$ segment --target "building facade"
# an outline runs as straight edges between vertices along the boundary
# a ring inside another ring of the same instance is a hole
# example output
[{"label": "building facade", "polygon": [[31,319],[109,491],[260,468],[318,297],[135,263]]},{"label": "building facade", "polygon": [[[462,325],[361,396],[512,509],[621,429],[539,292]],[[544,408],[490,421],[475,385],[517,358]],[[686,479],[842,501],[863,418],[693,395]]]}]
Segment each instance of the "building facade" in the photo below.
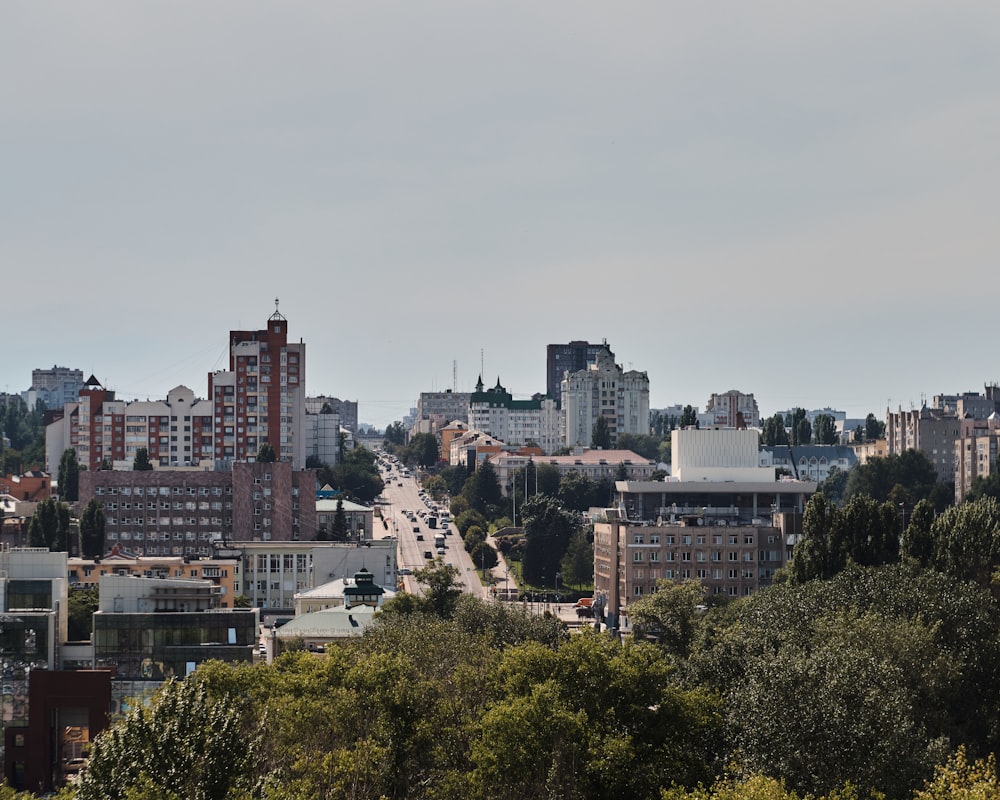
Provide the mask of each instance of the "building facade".
[{"label": "building facade", "polygon": [[229,336],[229,370],[210,373],[208,377],[208,394],[214,410],[216,458],[229,462],[252,461],[265,441],[270,444],[279,460],[288,461],[298,468],[306,466],[303,430],[305,411],[306,347],[303,342],[288,342],[288,320],[275,309],[263,330],[232,330]]},{"label": "building facade", "polygon": [[470,393],[447,390],[442,392],[420,392],[417,405],[416,418],[411,428],[411,433],[418,432],[428,432],[435,433],[443,427],[455,420],[468,420]]},{"label": "building facade", "polygon": [[593,344],[585,341],[577,340],[564,344],[548,344],[546,350],[546,394],[553,399],[561,400],[562,382],[567,372],[579,372],[587,369],[596,362],[597,353],[606,348],[614,359],[614,354],[610,350],[605,339],[601,344]]},{"label": "building facade", "polygon": [[998,467],[997,459],[1000,454],[1000,414],[992,412],[987,420],[961,419],[959,426],[959,435],[955,443],[955,504],[961,503],[977,478],[985,478],[995,473]]},{"label": "building facade", "polygon": [[565,439],[564,420],[559,403],[550,397],[535,395],[529,400],[517,400],[498,382],[492,389],[484,389],[481,376],[474,392],[469,396],[468,427],[498,438],[511,446],[527,446],[531,444],[541,449],[542,453],[549,454],[562,447]]},{"label": "building facade", "polygon": [[610,350],[606,346],[597,353],[594,364],[583,370],[566,374],[563,380],[561,397],[564,411],[566,431],[565,447],[590,447],[592,440],[593,429],[599,415],[607,421],[613,447],[620,433],[645,434],[649,432],[649,381],[646,373],[632,370],[626,371],[616,364]]},{"label": "building facade", "polygon": [[887,455],[900,455],[910,448],[923,453],[934,465],[939,481],[949,483],[955,479],[956,467],[956,442],[959,437],[960,419],[956,413],[945,408],[932,408],[925,406],[907,412],[901,409],[894,413],[888,410],[886,416],[886,439]]},{"label": "building facade", "polygon": [[737,390],[733,389],[723,393],[714,393],[710,396],[706,405],[706,412],[712,420],[710,424],[725,427],[739,427],[760,428],[760,415],[758,406],[753,394],[745,394]]},{"label": "building facade", "polygon": [[240,462],[232,465],[232,471],[176,470],[135,471],[86,471],[80,473],[79,504],[84,508],[92,497],[101,503],[105,516],[105,542],[109,549],[116,544],[138,556],[211,556],[213,543],[224,541],[293,541],[314,539],[316,532],[315,470],[294,470],[288,462]]},{"label": "building facade", "polygon": [[[77,401],[79,392],[84,383],[84,377],[81,370],[57,366],[47,369],[32,369],[32,384],[27,393],[34,393],[34,399],[42,402],[46,410],[56,410],[61,409],[68,403],[73,403]],[[33,408],[34,404],[29,401],[29,408]]]}]

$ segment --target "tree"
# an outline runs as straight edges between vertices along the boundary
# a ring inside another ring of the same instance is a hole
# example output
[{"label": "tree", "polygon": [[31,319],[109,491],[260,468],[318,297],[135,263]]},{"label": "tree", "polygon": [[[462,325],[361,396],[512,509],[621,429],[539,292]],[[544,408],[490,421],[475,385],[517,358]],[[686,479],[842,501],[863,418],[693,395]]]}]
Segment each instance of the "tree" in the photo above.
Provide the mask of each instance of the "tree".
[{"label": "tree", "polygon": [[819,414],[814,418],[813,425],[813,439],[817,444],[824,445],[834,445],[839,440],[834,417],[826,414]]},{"label": "tree", "polygon": [[146,447],[138,447],[134,458],[133,467],[133,471],[153,471],[153,466],[148,457],[148,451]]},{"label": "tree", "polygon": [[497,566],[499,562],[496,550],[487,542],[484,540],[475,544],[469,552],[472,561],[475,567],[481,570],[490,570]]},{"label": "tree", "polygon": [[597,496],[597,486],[593,480],[578,470],[571,470],[563,475],[560,480],[558,492],[558,498],[567,509],[579,511],[585,511],[594,505],[603,505],[608,501],[607,496],[598,500]]},{"label": "tree", "polygon": [[592,525],[586,529],[580,528],[572,536],[560,565],[564,585],[578,587],[591,584],[593,580],[594,561]]},{"label": "tree", "polygon": [[97,586],[86,589],[70,589],[68,595],[68,641],[84,641],[92,639],[93,613],[97,611],[99,596]]},{"label": "tree", "polygon": [[81,774],[76,796],[80,800],[128,800],[137,788],[149,792],[149,796],[188,798],[192,800],[224,800],[228,797],[246,796],[258,777],[253,769],[260,744],[260,733],[245,728],[240,710],[247,701],[238,695],[214,698],[195,680],[170,680],[161,688],[148,707],[141,702],[132,704],[125,718],[102,733],[93,743],[89,764]]},{"label": "tree", "polygon": [[331,539],[342,542],[347,540],[348,536],[346,517],[343,501],[343,497],[339,496],[337,500]]},{"label": "tree", "polygon": [[276,461],[276,454],[274,448],[269,442],[265,441],[260,445],[256,459],[257,462],[262,463],[272,463]]},{"label": "tree", "polygon": [[388,446],[395,445],[400,447],[405,445],[405,441],[406,433],[401,421],[395,421],[386,427],[384,443]]},{"label": "tree", "polygon": [[494,510],[498,510],[504,503],[503,497],[493,464],[485,460],[466,481],[462,490],[462,495],[469,504],[469,508],[477,510],[487,518],[493,516]]},{"label": "tree", "polygon": [[80,518],[81,551],[84,558],[95,558],[103,555],[105,544],[105,515],[101,506],[95,498],[90,498]]},{"label": "tree", "polygon": [[548,581],[553,581],[572,538],[579,526],[578,517],[560,506],[555,499],[538,495],[525,504],[522,510],[525,533],[525,544],[522,564],[525,579],[532,584],[544,584]]},{"label": "tree", "polygon": [[761,443],[766,446],[784,446],[789,444],[789,439],[782,416],[780,414],[776,414],[764,421],[761,437]]},{"label": "tree", "polygon": [[36,507],[28,528],[28,535],[29,545],[33,547],[44,547],[54,551],[68,551],[68,535],[70,527],[70,516],[68,507],[51,497],[39,502]]},{"label": "tree", "polygon": [[870,413],[866,416],[865,425],[865,441],[873,441],[884,438],[885,434],[885,423],[877,419],[874,414]]},{"label": "tree", "polygon": [[79,466],[75,449],[69,448],[62,453],[57,476],[59,495],[65,502],[76,502],[79,498]]},{"label": "tree", "polygon": [[704,602],[705,590],[699,580],[676,581],[660,579],[657,583],[656,591],[629,604],[629,614],[635,635],[651,639],[670,652],[682,658],[687,657],[694,635],[699,608]]},{"label": "tree", "polygon": [[536,479],[537,493],[554,497],[558,494],[561,477],[559,469],[555,465],[547,463],[540,463],[536,465]]},{"label": "tree", "polygon": [[601,449],[605,450],[610,449],[612,443],[610,430],[607,419],[603,415],[599,414],[592,428],[592,436],[591,447],[595,449]]},{"label": "tree", "polygon": [[906,490],[914,504],[923,498],[935,501],[935,506],[941,512],[947,504],[939,507],[942,484],[939,484],[935,467],[925,454],[918,450],[909,449],[900,454],[893,454],[883,457],[873,457],[849,470],[845,495],[848,499],[856,495],[865,494],[880,502],[891,500],[894,488],[898,485]]},{"label": "tree", "polygon": [[430,433],[418,433],[412,437],[406,451],[406,460],[417,464],[422,467],[432,467],[440,461],[440,445],[436,436]]},{"label": "tree", "polygon": [[424,593],[425,607],[427,611],[443,619],[449,619],[454,615],[456,604],[462,593],[458,569],[450,565],[443,563],[439,557],[429,566],[416,570],[414,575],[419,583],[427,587]]},{"label": "tree", "polygon": [[956,752],[948,759],[947,763],[936,767],[933,780],[927,782],[923,789],[914,794],[914,800],[995,800],[1000,797],[1000,783],[995,755],[991,754],[984,759],[980,759],[970,763],[964,746],[959,746]]},{"label": "tree", "polygon": [[683,409],[677,426],[681,428],[692,427],[699,427],[699,423],[697,418],[697,414],[692,405],[686,405]]}]

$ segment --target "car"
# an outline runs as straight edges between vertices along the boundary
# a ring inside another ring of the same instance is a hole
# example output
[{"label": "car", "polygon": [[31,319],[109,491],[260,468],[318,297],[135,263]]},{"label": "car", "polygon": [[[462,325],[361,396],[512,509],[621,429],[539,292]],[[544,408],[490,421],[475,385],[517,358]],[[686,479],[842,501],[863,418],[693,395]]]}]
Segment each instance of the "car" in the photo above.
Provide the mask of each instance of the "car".
[{"label": "car", "polygon": [[424,558],[427,559],[432,559],[433,555],[431,551],[424,551]]},{"label": "car", "polygon": [[405,567],[397,569],[397,573],[400,575],[412,575],[413,573],[412,569]]},{"label": "car", "polygon": [[446,551],[447,550],[443,547],[438,547],[437,550],[437,554],[440,555],[445,555]]},{"label": "car", "polygon": [[420,532],[420,528],[419,525],[414,525],[412,530],[413,530],[414,533],[418,533]]},{"label": "car", "polygon": [[416,537],[416,540],[418,541],[422,541],[425,539],[424,538],[423,534],[418,533]]}]

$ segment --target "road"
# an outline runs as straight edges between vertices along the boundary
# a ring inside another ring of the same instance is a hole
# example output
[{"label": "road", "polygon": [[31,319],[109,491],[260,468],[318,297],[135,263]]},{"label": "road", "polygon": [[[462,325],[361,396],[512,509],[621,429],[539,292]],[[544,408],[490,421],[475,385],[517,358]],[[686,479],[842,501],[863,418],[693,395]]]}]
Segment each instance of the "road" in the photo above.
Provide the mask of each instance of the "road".
[{"label": "road", "polygon": [[[453,524],[446,528],[430,529],[418,515],[413,522],[404,514],[404,510],[416,513],[427,506],[419,495],[419,488],[414,476],[404,476],[395,465],[390,471],[382,470],[382,476],[386,486],[382,494],[389,502],[382,505],[382,512],[389,523],[389,530],[375,526],[377,536],[396,536],[398,543],[398,563],[400,568],[415,570],[428,565],[431,561],[424,556],[428,553],[437,558],[433,535],[439,531],[446,532],[445,543],[446,553],[441,557],[444,562],[452,564],[459,572],[458,578],[464,591],[484,598],[488,598],[488,592],[463,545],[457,530]],[[411,575],[403,575],[403,585],[407,592],[420,593],[420,586]]]}]

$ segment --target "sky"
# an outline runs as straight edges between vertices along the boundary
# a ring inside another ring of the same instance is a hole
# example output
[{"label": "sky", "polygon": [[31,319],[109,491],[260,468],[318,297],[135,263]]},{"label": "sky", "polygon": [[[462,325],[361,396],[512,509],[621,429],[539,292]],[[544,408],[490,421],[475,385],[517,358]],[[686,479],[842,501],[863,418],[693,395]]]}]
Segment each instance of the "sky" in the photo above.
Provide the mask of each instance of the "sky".
[{"label": "sky", "polygon": [[472,390],[479,375],[523,398],[545,389],[546,344],[607,340],[621,366],[648,372],[651,406],[704,405],[712,392],[753,392],[763,416],[794,407],[839,409],[854,417],[917,406],[934,395],[978,391],[1000,379],[995,359],[993,266],[1000,242],[1000,4],[993,2],[631,2],[479,0],[50,2],[0,4],[0,247],[5,331],[0,391],[21,392],[31,384],[31,369],[66,366],[94,375],[121,398],[160,399],[180,383],[205,396],[208,372],[228,367],[228,330],[263,328],[278,299],[292,339],[307,343],[306,391],[358,401],[360,421],[382,427],[406,415],[421,391]]}]

